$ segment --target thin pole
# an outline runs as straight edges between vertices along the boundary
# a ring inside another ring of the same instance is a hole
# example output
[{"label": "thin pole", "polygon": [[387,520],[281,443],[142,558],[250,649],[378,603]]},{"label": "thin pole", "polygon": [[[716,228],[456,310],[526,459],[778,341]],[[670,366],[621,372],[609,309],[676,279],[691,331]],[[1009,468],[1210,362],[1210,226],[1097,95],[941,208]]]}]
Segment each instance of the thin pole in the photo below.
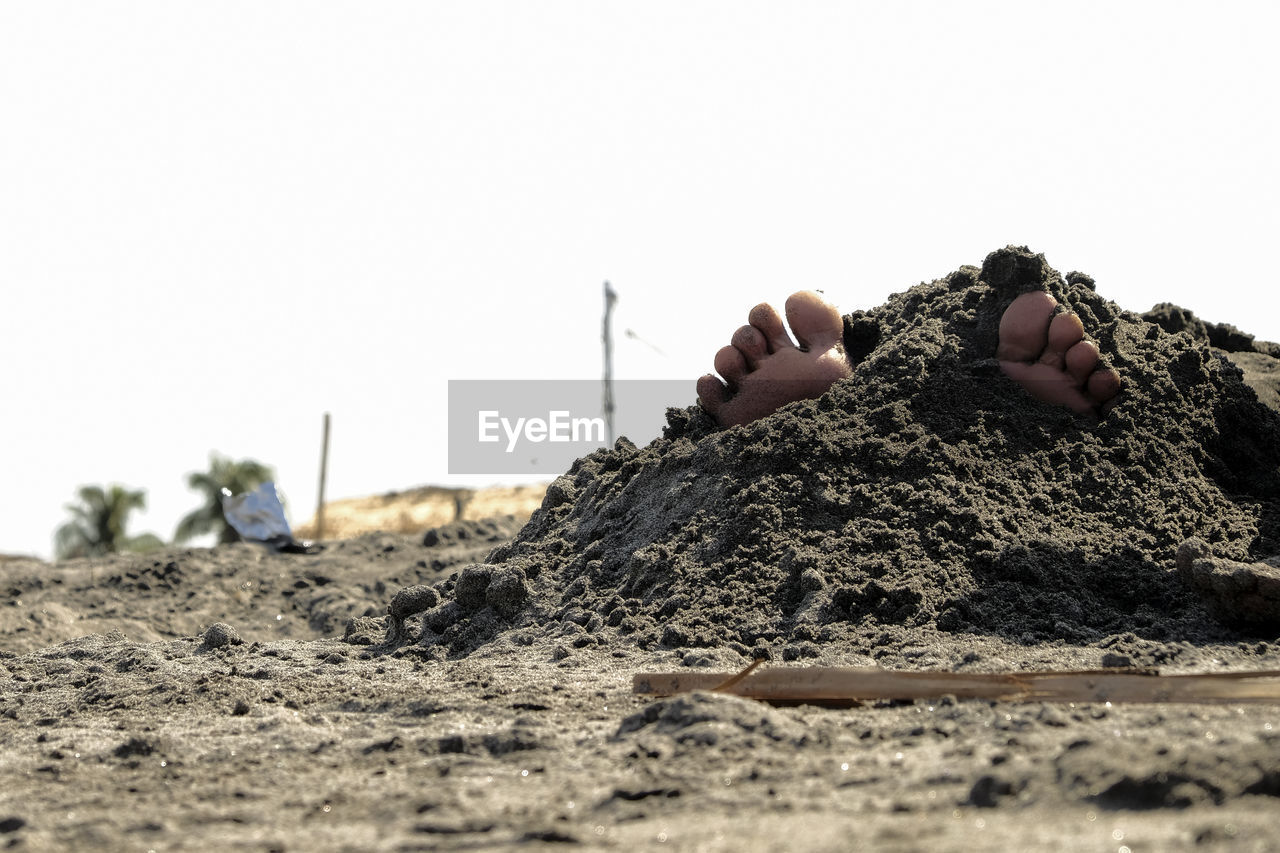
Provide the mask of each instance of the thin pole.
[{"label": "thin pole", "polygon": [[330,431],[330,413],[326,412],[323,418],[323,428],[322,447],[316,515],[316,540],[323,540],[324,536],[325,521],[324,512],[328,454]]},{"label": "thin pole", "polygon": [[607,280],[603,285],[604,295],[604,312],[602,324],[602,337],[604,362],[603,395],[602,407],[606,425],[608,446],[612,447],[614,443],[614,403],[612,383],[612,344],[611,321],[613,308],[618,296]]}]

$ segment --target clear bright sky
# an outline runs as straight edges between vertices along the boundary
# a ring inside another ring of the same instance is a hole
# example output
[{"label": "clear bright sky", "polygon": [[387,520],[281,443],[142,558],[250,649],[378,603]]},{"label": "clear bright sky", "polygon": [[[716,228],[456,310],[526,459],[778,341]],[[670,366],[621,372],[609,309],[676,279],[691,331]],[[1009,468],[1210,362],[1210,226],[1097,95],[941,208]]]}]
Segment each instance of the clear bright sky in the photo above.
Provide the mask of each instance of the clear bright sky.
[{"label": "clear bright sky", "polygon": [[865,307],[1013,242],[1044,252],[1055,268],[1093,274],[1103,295],[1139,312],[1165,300],[1280,341],[1275,252],[1280,225],[1278,5],[1272,2],[661,2],[459,0],[455,2],[76,2],[10,0],[0,5],[0,406],[0,552],[51,554],[51,538],[79,484],[118,482],[148,491],[149,508],[130,527],[166,538],[200,500],[184,483],[213,450],[274,465],[296,524],[314,511],[323,412],[333,413],[328,495],[334,499],[430,484],[480,484],[447,474],[445,400],[447,379],[599,377],[602,281],[617,288],[615,376],[627,379],[688,377],[689,388],[754,303],[820,287],[844,309]]}]

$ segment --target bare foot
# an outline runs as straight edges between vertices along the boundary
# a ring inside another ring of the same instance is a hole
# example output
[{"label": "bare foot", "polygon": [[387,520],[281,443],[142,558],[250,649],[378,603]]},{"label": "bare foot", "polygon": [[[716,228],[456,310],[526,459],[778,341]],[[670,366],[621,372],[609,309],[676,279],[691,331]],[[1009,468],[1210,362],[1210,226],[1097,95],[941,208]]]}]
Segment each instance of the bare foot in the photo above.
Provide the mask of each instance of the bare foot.
[{"label": "bare foot", "polygon": [[[697,380],[699,402],[723,426],[743,425],[769,414],[788,403],[817,397],[852,372],[843,345],[843,322],[837,310],[814,292],[794,293],[786,302],[786,317],[800,344],[791,341],[777,312],[768,304],[757,305],[749,314],[749,324],[737,330],[730,345],[718,351],[713,365],[724,381],[710,373]],[[1046,292],[1032,292],[1017,297],[1001,317],[997,355],[1002,371],[1036,398],[1083,413],[1108,411],[1122,385],[1117,371],[1100,366],[1098,345],[1084,339],[1084,329],[1078,315],[1055,312],[1058,302]]]},{"label": "bare foot", "polygon": [[787,320],[799,343],[792,342],[775,308],[762,303],[751,310],[747,325],[737,329],[730,345],[718,350],[713,365],[724,381],[709,373],[698,380],[697,388],[700,404],[723,426],[742,425],[765,416],[791,402],[818,397],[840,379],[850,376],[852,372],[843,347],[843,321],[837,309],[812,291],[791,294],[785,306]]},{"label": "bare foot", "polygon": [[1012,302],[1001,318],[997,355],[1002,371],[1036,398],[1052,403],[1066,406],[1079,413],[1108,411],[1121,387],[1121,378],[1114,369],[1100,367],[1098,345],[1084,339],[1084,328],[1078,316],[1071,313],[1054,314],[1058,303],[1047,292],[1033,292],[1020,295]]}]

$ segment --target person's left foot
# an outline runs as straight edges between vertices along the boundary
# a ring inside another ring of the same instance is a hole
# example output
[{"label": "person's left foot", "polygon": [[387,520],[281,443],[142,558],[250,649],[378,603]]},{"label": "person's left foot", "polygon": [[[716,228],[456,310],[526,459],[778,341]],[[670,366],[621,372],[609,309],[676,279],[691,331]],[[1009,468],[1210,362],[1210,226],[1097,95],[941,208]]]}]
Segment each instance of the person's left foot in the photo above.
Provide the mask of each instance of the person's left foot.
[{"label": "person's left foot", "polygon": [[1038,399],[1067,407],[1078,413],[1098,412],[1105,414],[1110,408],[1121,387],[1121,378],[1114,369],[1101,366],[1098,346],[1084,339],[1083,323],[1074,313],[1057,313],[1058,302],[1046,292],[1036,291],[1020,295],[1011,303],[1001,318],[997,356],[1002,371]]}]

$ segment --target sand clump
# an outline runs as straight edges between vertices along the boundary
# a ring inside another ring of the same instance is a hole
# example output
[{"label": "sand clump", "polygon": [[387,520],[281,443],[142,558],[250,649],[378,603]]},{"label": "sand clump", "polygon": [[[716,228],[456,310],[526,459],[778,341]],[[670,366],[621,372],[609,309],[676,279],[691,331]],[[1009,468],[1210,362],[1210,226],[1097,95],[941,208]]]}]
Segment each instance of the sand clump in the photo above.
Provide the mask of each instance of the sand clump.
[{"label": "sand clump", "polygon": [[1180,546],[1177,553],[1177,566],[1179,574],[1187,586],[1201,594],[1215,616],[1224,623],[1237,626],[1244,630],[1264,634],[1280,626],[1280,556],[1250,563],[1244,563],[1214,556],[1210,547],[1200,539],[1192,538]]},{"label": "sand clump", "polygon": [[[580,460],[551,486],[541,507],[512,543],[440,586],[442,603],[426,614],[421,644],[463,655],[506,631],[514,642],[531,642],[550,633],[577,648],[622,640],[647,648],[693,649],[727,646],[743,655],[803,659],[831,646],[876,657],[892,654],[909,632],[994,635],[1016,643],[1096,643],[1125,634],[1135,654],[1159,657],[1162,642],[1226,642],[1235,636],[1173,570],[1177,547],[1195,536],[1221,558],[1252,562],[1280,551],[1280,415],[1260,403],[1236,367],[1198,332],[1171,332],[1100,297],[1088,275],[1057,275],[1040,255],[1012,246],[945,278],[893,295],[884,306],[846,317],[846,342],[855,373],[818,400],[801,402],[746,427],[717,431],[697,409],[672,411],[664,437],[641,449],[626,442]],[[1002,376],[992,356],[1002,309],[1019,293],[1042,288],[1075,311],[1127,385],[1117,405],[1102,422],[1034,400]],[[495,577],[522,579],[526,606],[498,608],[483,595],[485,582]]]}]

